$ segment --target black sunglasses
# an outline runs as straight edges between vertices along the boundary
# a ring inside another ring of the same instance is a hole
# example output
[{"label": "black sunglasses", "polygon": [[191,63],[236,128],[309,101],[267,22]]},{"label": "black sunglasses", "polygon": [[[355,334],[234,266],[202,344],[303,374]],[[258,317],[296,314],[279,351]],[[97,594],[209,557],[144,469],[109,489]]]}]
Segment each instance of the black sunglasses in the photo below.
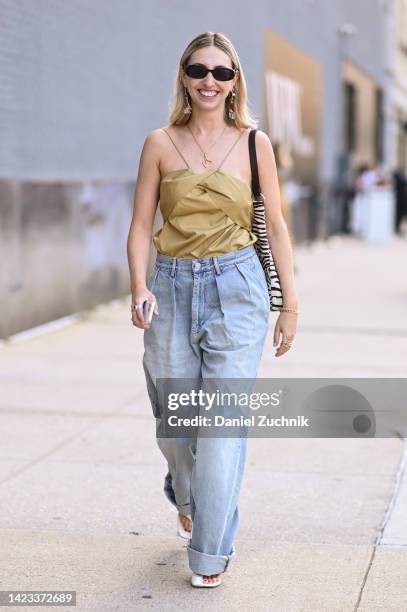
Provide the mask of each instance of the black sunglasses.
[{"label": "black sunglasses", "polygon": [[190,64],[188,65],[184,65],[184,70],[187,75],[188,76],[195,79],[201,79],[206,77],[209,72],[211,72],[215,80],[220,81],[228,81],[233,79],[237,71],[237,70],[230,68],[222,66],[217,66],[213,69],[208,69],[205,65],[201,64]]}]

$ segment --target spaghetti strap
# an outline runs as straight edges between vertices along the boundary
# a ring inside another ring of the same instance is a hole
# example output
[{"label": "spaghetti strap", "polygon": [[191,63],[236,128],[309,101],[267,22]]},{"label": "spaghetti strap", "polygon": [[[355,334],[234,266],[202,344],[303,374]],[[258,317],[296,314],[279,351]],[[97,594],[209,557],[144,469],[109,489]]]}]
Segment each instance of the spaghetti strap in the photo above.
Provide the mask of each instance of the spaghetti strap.
[{"label": "spaghetti strap", "polygon": [[243,130],[241,134],[238,137],[221,162],[216,171],[220,170],[220,169],[224,162],[231,152],[232,150],[243,135],[245,132],[245,130]]},{"label": "spaghetti strap", "polygon": [[185,163],[187,167],[187,168],[191,170],[188,163],[184,157],[181,152],[178,148],[174,141],[168,132],[163,128],[161,128],[168,136],[172,142],[175,148]]}]

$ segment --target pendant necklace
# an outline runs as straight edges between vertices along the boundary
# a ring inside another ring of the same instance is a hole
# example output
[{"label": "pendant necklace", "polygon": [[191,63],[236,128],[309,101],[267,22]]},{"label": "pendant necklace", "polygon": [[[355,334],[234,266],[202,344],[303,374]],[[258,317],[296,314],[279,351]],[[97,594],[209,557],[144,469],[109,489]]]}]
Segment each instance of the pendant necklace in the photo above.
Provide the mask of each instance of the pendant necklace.
[{"label": "pendant necklace", "polygon": [[[210,160],[207,156],[205,151],[204,151],[195,137],[189,125],[187,123],[187,126],[193,137],[196,143],[200,149],[203,154],[203,161],[201,162],[204,167],[207,168],[209,164],[212,164],[214,160]],[[220,136],[216,140],[209,148],[208,151],[219,141],[223,134],[227,126],[226,124]]]}]

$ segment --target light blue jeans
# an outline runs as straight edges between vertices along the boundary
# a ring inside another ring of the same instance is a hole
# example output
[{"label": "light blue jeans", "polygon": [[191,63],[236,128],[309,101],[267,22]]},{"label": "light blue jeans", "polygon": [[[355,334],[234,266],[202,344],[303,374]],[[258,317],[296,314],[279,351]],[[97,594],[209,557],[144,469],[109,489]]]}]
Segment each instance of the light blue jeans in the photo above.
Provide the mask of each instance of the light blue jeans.
[{"label": "light blue jeans", "polygon": [[[158,253],[154,269],[148,280],[148,288],[156,297],[159,314],[154,316],[150,328],[144,331],[144,345],[143,366],[154,416],[160,420],[161,409],[156,387],[156,378],[189,378],[199,380],[210,378],[256,378],[268,328],[269,312],[269,301],[265,276],[253,244],[249,246],[223,255],[197,259],[174,258]],[[225,572],[235,551],[234,540],[239,521],[238,501],[246,457],[247,437],[201,437],[191,438],[157,438],[157,443],[168,464],[168,471],[164,481],[164,493],[182,515],[191,515],[193,523],[192,537],[187,548],[190,569],[197,574],[208,575]]]}]

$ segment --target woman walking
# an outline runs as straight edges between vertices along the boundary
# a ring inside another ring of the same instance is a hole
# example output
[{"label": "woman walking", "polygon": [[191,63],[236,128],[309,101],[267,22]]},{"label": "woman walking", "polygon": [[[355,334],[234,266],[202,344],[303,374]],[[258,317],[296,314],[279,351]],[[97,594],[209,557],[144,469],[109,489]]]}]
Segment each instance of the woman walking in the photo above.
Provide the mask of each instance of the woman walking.
[{"label": "woman walking", "polygon": [[[128,252],[131,282],[133,325],[144,330],[143,368],[154,415],[159,422],[163,409],[157,389],[157,378],[205,380],[218,378],[256,378],[267,332],[270,306],[265,275],[253,245],[257,238],[252,229],[252,195],[248,138],[250,130],[256,126],[247,109],[247,91],[241,64],[233,44],[223,34],[207,32],[193,39],[183,53],[178,68],[174,105],[167,125],[148,134],[141,154],[135,194],[134,209],[128,240]],[[235,552],[234,540],[239,521],[238,499],[244,470],[247,437],[156,438],[168,465],[163,491],[177,510],[178,534],[188,539],[187,551],[193,586],[217,587]],[[274,332],[275,356],[281,356],[290,348],[296,332],[297,299],[294,284],[290,238],[281,211],[276,164],[270,140],[264,132],[256,131],[256,147],[260,182],[265,199],[268,234],[281,284],[284,310],[279,313]],[[146,273],[153,225],[158,200],[164,220],[163,227],[152,237],[158,253],[154,269],[146,284]],[[151,324],[146,323],[143,314],[145,300],[155,300]]]}]

